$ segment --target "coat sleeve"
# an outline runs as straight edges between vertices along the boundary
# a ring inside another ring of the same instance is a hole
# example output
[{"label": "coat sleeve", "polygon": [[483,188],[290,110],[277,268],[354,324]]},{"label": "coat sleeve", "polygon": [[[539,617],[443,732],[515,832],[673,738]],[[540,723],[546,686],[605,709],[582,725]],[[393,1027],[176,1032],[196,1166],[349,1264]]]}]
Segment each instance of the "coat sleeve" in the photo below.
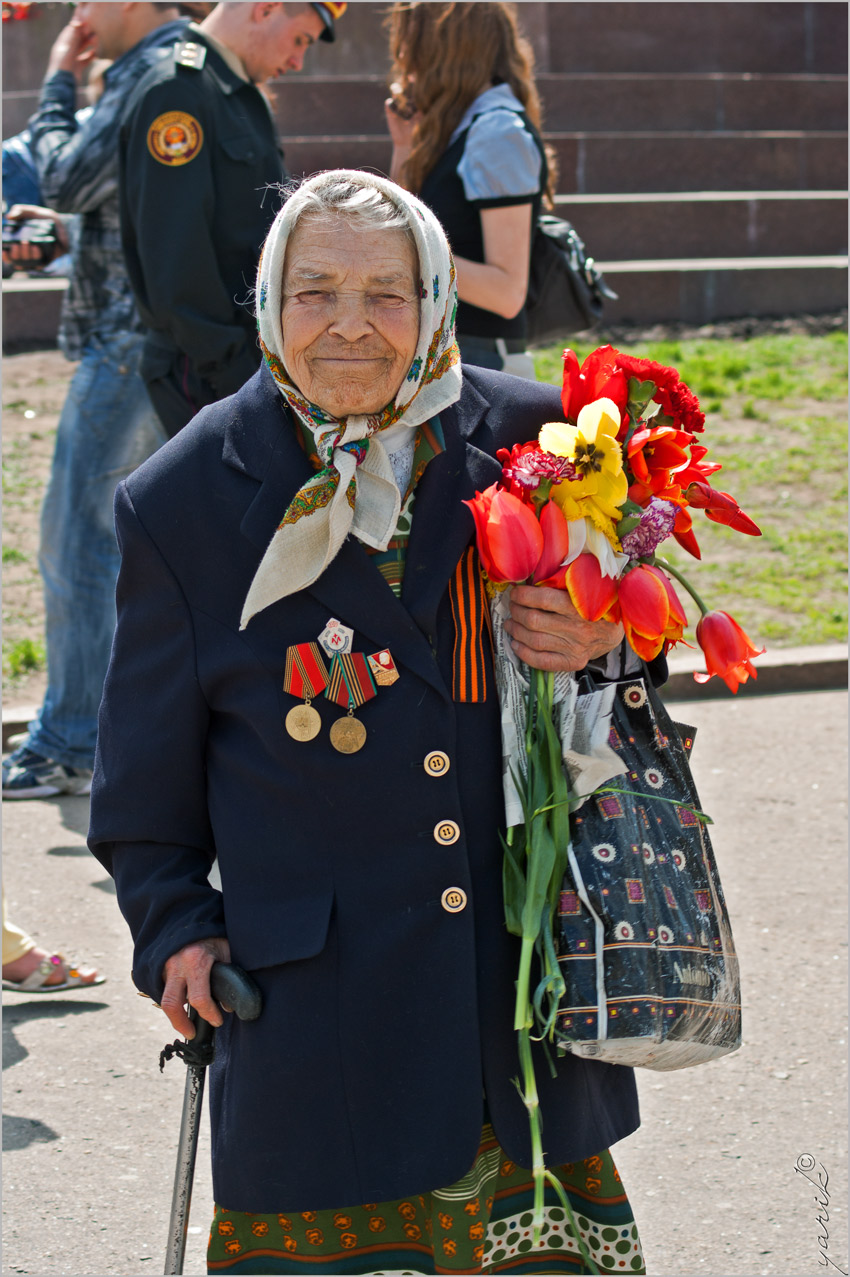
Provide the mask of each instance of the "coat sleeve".
[{"label": "coat sleeve", "polygon": [[[216,189],[216,121],[200,78],[177,77],[144,86],[133,100],[122,123],[120,147],[121,234],[133,285],[149,325],[166,334],[221,397],[234,392],[256,371],[257,356],[246,329],[235,318],[235,301],[222,276],[219,257],[226,247],[215,243],[214,214],[222,193]],[[171,165],[156,157],[150,130],[158,119],[170,115],[191,117],[201,131],[200,147],[187,162]]]},{"label": "coat sleeve", "polygon": [[99,732],[91,799],[90,849],[115,879],[119,906],[132,932],[135,945],[133,976],[136,986],[159,1002],[163,993],[162,970],[165,960],[184,945],[203,938],[226,935],[221,894],[207,882],[215,848],[207,807],[204,757],[209,711],[197,677],[193,626],[189,605],[175,577],[138,518],[124,483],[116,491],[116,526],[123,559],[117,589],[118,620],[99,718]]},{"label": "coat sleeve", "polygon": [[31,148],[38,173],[43,202],[60,213],[83,214],[98,207],[117,194],[118,166],[115,138],[116,123],[113,91],[107,89],[97,111],[92,111],[80,121],[76,112],[76,81],[70,72],[58,71],[47,79],[42,88],[38,109],[29,122],[32,139]]}]

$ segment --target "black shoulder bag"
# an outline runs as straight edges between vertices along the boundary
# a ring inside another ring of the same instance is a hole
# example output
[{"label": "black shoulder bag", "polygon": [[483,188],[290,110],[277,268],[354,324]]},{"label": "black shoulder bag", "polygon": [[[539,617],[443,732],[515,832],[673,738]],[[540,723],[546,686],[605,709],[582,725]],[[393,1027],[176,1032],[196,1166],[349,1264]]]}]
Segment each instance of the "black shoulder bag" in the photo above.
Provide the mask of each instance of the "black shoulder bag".
[{"label": "black shoulder bag", "polygon": [[585,245],[570,222],[548,214],[541,214],[533,233],[528,294],[525,306],[528,346],[543,346],[566,340],[575,333],[595,327],[600,322],[605,298],[616,300],[618,296],[607,285],[593,258],[587,255]]}]

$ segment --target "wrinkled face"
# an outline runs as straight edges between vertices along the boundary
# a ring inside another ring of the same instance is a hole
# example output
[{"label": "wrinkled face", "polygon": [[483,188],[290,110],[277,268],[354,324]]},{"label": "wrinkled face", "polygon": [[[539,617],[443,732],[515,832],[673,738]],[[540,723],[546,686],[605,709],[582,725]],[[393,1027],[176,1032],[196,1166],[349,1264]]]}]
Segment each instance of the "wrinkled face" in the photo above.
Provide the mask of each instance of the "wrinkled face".
[{"label": "wrinkled face", "polygon": [[336,417],[378,412],[393,400],[407,374],[416,351],[419,331],[418,259],[413,245],[404,230],[361,229],[338,217],[298,223],[288,242],[284,270],[282,319],[284,364],[290,377],[306,397]]},{"label": "wrinkled face", "polygon": [[283,76],[289,71],[297,71],[302,68],[306,51],[321,35],[324,29],[324,22],[310,5],[254,5],[243,44],[239,51],[248,74],[256,84]]},{"label": "wrinkled face", "polygon": [[95,52],[98,58],[116,59],[126,51],[126,37],[124,33],[124,3],[81,3],[76,5],[74,16],[82,22],[90,33],[95,37]]}]

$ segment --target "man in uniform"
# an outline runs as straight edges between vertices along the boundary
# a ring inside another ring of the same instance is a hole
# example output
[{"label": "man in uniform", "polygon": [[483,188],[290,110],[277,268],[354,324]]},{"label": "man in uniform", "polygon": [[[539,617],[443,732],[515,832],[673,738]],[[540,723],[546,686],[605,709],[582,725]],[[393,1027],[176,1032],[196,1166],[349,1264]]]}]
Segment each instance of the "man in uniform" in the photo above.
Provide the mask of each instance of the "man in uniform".
[{"label": "man in uniform", "polygon": [[[163,50],[184,36],[187,26],[177,5],[146,3],[77,4],[74,17],[53,42],[37,111],[29,122],[30,149],[40,188],[38,202],[62,214],[79,215],[70,278],[60,321],[59,344],[67,358],[78,362],[60,418],[49,484],[41,515],[40,567],[44,585],[48,681],[44,702],[24,741],[3,764],[2,798],[25,799],[89,793],[97,728],[97,713],[115,625],[115,585],[119,562],[112,511],[115,486],[165,441],[139,373],[142,331],[120,244],[117,131],[129,94]],[[95,57],[112,61],[103,76],[103,91],[93,109],[77,115],[77,89]]]},{"label": "man in uniform", "polygon": [[334,20],[348,7],[342,3],[224,3],[219,5],[142,80],[128,107],[120,134],[122,238],[128,271],[143,320],[149,329],[141,366],[151,399],[168,435],[175,435],[201,407],[235,392],[256,371],[260,361],[252,311],[248,304],[261,245],[279,207],[269,186],[287,179],[274,121],[259,83],[301,68],[307,48],[317,39],[334,40]]}]

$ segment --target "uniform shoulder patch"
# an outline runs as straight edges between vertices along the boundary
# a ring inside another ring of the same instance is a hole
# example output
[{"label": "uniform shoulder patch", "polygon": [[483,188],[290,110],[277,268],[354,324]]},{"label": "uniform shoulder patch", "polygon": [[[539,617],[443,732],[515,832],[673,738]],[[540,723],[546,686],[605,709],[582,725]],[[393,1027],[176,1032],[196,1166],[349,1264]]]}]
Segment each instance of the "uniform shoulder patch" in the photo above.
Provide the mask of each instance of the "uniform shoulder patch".
[{"label": "uniform shoulder patch", "polygon": [[199,122],[190,114],[180,111],[172,111],[160,114],[149,127],[147,137],[147,145],[152,156],[159,162],[170,167],[176,167],[188,163],[198,155],[203,145],[203,131]]},{"label": "uniform shoulder patch", "polygon": [[203,68],[207,54],[207,47],[191,40],[175,46],[175,60],[178,65],[199,70]]}]

